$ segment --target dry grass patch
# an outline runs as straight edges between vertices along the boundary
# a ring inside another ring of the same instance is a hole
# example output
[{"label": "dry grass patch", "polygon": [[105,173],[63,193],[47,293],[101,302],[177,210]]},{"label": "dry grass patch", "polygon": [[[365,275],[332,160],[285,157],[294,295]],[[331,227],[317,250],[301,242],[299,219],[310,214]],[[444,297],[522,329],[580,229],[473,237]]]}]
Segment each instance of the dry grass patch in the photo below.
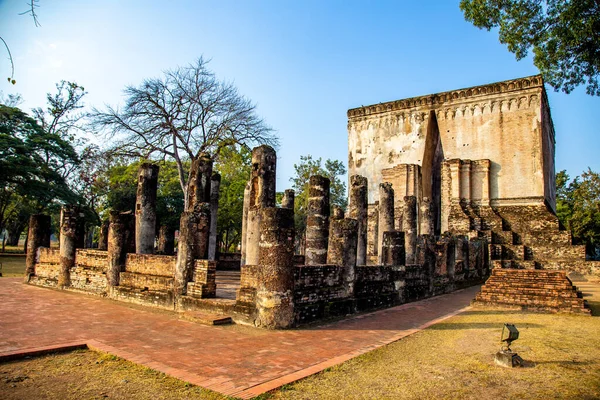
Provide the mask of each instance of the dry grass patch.
[{"label": "dry grass patch", "polygon": [[[600,317],[538,314],[510,311],[474,309],[404,339],[284,388],[270,396],[276,399],[445,399],[468,398],[487,399],[510,398],[537,399],[559,398],[570,399],[596,399],[600,397]],[[526,367],[511,370],[493,365],[493,355],[499,348],[499,338],[505,322],[516,324],[520,332],[520,338],[512,347],[526,360]],[[588,295],[593,293],[600,299],[599,285],[584,284],[581,289]]]},{"label": "dry grass patch", "polygon": [[0,398],[8,400],[35,399],[130,399],[134,400],[149,399],[198,399],[221,400],[225,397],[170,377],[164,374],[138,365],[108,354],[85,350],[64,354],[57,354],[0,364]]}]

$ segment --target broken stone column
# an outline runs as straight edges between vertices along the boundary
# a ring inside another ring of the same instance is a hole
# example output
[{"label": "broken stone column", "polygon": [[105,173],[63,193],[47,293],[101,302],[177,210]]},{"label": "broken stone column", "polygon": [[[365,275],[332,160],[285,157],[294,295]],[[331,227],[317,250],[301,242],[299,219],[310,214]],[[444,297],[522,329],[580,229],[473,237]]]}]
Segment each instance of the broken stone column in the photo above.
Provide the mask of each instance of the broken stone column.
[{"label": "broken stone column", "polygon": [[403,231],[385,231],[382,239],[383,243],[380,265],[393,266],[405,265],[405,235]]},{"label": "broken stone column", "polygon": [[107,251],[108,239],[109,223],[109,219],[105,219],[102,223],[100,229],[98,245],[98,250],[102,250]]},{"label": "broken stone column", "polygon": [[174,289],[175,295],[183,295],[187,294],[187,284],[190,280],[192,276],[194,264],[197,238],[197,232],[203,208],[205,213],[209,213],[209,208],[207,203],[199,203],[195,208],[190,211],[186,211],[182,213],[180,222],[178,248],[174,280]]},{"label": "broken stone column", "polygon": [[30,215],[27,241],[27,245],[25,281],[28,281],[30,276],[35,274],[35,266],[39,261],[39,249],[42,247],[50,248],[51,224],[51,218],[49,215],[37,214]]},{"label": "broken stone column", "polygon": [[221,175],[217,173],[214,173],[211,178],[210,212],[210,230],[209,235],[208,260],[216,260],[217,240],[217,218],[219,198],[219,192],[221,179]]},{"label": "broken stone column", "polygon": [[309,181],[308,206],[307,213],[305,263],[307,265],[316,265],[325,264],[327,260],[327,250],[329,230],[329,226],[330,204],[329,200],[330,192],[330,180],[325,177],[316,175],[310,177]]},{"label": "broken stone column", "polygon": [[416,259],[417,231],[417,200],[415,196],[404,196],[403,221],[403,231],[405,235],[405,244],[406,264],[409,265],[414,264]]},{"label": "broken stone column", "polygon": [[245,260],[247,265],[257,265],[259,260],[259,245],[260,237],[261,209],[269,207],[274,207],[276,194],[275,190],[276,168],[276,154],[274,149],[266,145],[253,148],[252,155],[252,170],[247,223],[246,246]]},{"label": "broken stone column", "polygon": [[174,238],[175,230],[171,226],[162,225],[159,230],[158,241],[158,254],[169,255],[174,255],[174,244],[175,236]]},{"label": "broken stone column", "polygon": [[209,154],[207,153],[201,153],[198,158],[192,161],[190,172],[190,178],[187,190],[188,188],[188,199],[189,199],[186,211],[192,211],[197,203],[206,203],[210,202],[211,181],[213,162]]},{"label": "broken stone column", "polygon": [[283,195],[281,206],[283,208],[285,208],[294,209],[295,197],[295,191],[292,189],[286,189]]},{"label": "broken stone column", "polygon": [[142,163],[138,171],[138,181],[135,212],[136,226],[135,232],[136,250],[137,254],[153,254],[156,234],[156,208],[157,190],[159,166],[149,163]]},{"label": "broken stone column", "polygon": [[342,208],[338,206],[334,206],[333,209],[331,217],[331,219],[337,219],[335,220],[344,219],[345,214],[343,209]]},{"label": "broken stone column", "polygon": [[330,228],[327,259],[327,264],[337,265],[343,267],[343,280],[347,296],[352,296],[354,291],[355,271],[357,263],[358,220],[347,218],[338,218],[340,209],[339,207],[334,210],[334,217],[330,222]]},{"label": "broken stone column", "polygon": [[241,254],[240,267],[246,265],[247,238],[247,230],[248,214],[250,202],[250,197],[251,181],[248,181],[245,187],[244,192],[243,204],[242,227],[242,232],[241,243],[240,248]]},{"label": "broken stone column", "polygon": [[350,218],[357,220],[358,224],[357,253],[357,265],[366,265],[367,245],[367,222],[368,200],[368,193],[367,178],[359,175],[353,175],[350,179],[350,196],[349,214]]},{"label": "broken stone column", "polygon": [[420,210],[420,215],[419,220],[420,224],[420,230],[419,234],[424,235],[434,235],[434,229],[433,205],[431,201],[428,197],[423,197],[419,208]]},{"label": "broken stone column", "polygon": [[376,265],[378,261],[378,256],[380,248],[379,235],[379,202],[375,201],[374,203],[368,205],[367,220],[367,256],[366,254],[367,261],[367,265]]},{"label": "broken stone column", "polygon": [[113,210],[109,217],[109,226],[107,250],[108,267],[107,270],[107,280],[110,287],[118,286],[120,279],[120,273],[124,270],[129,242],[132,235],[131,226],[134,220],[134,216],[129,213],[121,213]]},{"label": "broken stone column", "polygon": [[293,210],[285,208],[268,207],[261,210],[260,238],[259,247],[259,275],[256,296],[257,317],[255,321],[256,326],[274,329],[291,327],[294,322],[294,301],[293,297],[294,279],[293,255],[294,249],[294,215]]},{"label": "broken stone column", "polygon": [[78,248],[85,248],[86,227],[85,214],[81,212],[79,213],[79,217],[78,219],[76,215],[77,222],[75,234],[75,247]]},{"label": "broken stone column", "polygon": [[378,241],[379,248],[378,251],[378,264],[383,265],[384,258],[382,252],[384,236],[385,232],[394,231],[394,191],[391,183],[381,183],[379,186],[379,218]]},{"label": "broken stone column", "polygon": [[77,229],[79,221],[79,209],[74,206],[66,206],[62,208],[62,219],[60,229],[60,271],[58,277],[58,287],[66,287],[70,286],[70,269],[74,267],[75,263],[77,233]]},{"label": "broken stone column", "polygon": [[195,228],[195,238],[193,254],[195,259],[207,259],[208,257],[211,211],[210,203],[198,203],[193,211],[197,214],[197,224]]}]

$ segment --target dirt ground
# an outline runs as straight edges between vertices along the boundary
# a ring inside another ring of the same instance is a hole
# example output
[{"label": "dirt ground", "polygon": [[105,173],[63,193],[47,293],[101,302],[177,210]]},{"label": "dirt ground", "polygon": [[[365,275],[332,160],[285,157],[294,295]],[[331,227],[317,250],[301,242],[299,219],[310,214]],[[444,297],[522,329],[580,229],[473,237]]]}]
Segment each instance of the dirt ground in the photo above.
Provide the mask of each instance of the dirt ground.
[{"label": "dirt ground", "polygon": [[170,377],[162,373],[131,363],[108,354],[89,351],[75,351],[67,354],[57,354],[0,364],[0,398],[7,400],[36,399],[67,399],[71,400],[90,399],[130,399],[134,400],[153,399],[226,399],[224,397]]},{"label": "dirt ground", "polygon": [[[596,399],[600,398],[600,298],[600,282],[577,282],[597,316],[537,314],[505,310],[473,309],[394,343],[261,397],[277,399],[454,399],[458,398],[479,399]],[[221,396],[110,355],[86,351],[72,352],[0,364],[0,399],[225,399]],[[493,365],[493,354],[499,350],[502,326],[506,322],[516,324],[521,336],[511,347],[525,360],[525,368],[507,369]]]}]

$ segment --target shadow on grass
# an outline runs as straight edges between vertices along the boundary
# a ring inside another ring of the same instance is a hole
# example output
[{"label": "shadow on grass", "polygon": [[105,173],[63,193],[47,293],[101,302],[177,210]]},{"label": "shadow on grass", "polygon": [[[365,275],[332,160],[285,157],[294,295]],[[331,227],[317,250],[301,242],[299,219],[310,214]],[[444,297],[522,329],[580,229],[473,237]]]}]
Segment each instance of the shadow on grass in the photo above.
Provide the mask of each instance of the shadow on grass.
[{"label": "shadow on grass", "polygon": [[[455,330],[478,329],[502,329],[504,323],[476,323],[478,322],[470,323],[448,323],[443,322],[436,324],[429,327],[426,329],[439,330]],[[543,325],[532,323],[523,323],[519,324],[519,328],[536,328],[543,327]]]},{"label": "shadow on grass", "polygon": [[500,316],[514,314],[523,314],[528,312],[525,310],[517,310],[495,309],[481,309],[479,310],[470,310],[460,313],[461,316],[480,315],[487,315],[491,316],[496,315]]}]

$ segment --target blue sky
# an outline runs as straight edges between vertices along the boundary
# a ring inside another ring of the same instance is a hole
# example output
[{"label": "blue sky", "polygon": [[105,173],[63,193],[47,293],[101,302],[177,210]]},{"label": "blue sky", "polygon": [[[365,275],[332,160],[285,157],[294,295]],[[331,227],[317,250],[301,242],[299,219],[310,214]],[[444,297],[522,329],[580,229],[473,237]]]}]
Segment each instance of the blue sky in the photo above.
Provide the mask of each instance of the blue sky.
[{"label": "blue sky", "polygon": [[[350,108],[536,74],[531,58],[519,61],[498,41],[497,33],[479,30],[465,21],[456,1],[286,1],[144,1],[132,0],[40,1],[37,11],[41,27],[36,28],[30,17],[17,15],[28,8],[25,0],[0,0],[0,34],[9,44],[15,61],[17,86],[5,82],[11,68],[4,52],[0,58],[0,89],[4,94],[21,93],[25,100],[23,110],[44,105],[45,93],[53,91],[55,83],[63,79],[77,82],[87,90],[86,105],[120,104],[124,85],[139,84],[144,78],[159,76],[161,71],[191,62],[201,55],[212,60],[209,67],[222,79],[234,81],[240,92],[258,104],[258,112],[279,134],[282,143],[278,153],[278,192],[290,186],[289,177],[302,154],[347,161],[346,111]],[[589,167],[600,172],[600,134],[595,113],[600,111],[600,98],[587,96],[583,87],[568,95],[547,88],[556,132],[556,170],[566,169],[573,177]]]}]

